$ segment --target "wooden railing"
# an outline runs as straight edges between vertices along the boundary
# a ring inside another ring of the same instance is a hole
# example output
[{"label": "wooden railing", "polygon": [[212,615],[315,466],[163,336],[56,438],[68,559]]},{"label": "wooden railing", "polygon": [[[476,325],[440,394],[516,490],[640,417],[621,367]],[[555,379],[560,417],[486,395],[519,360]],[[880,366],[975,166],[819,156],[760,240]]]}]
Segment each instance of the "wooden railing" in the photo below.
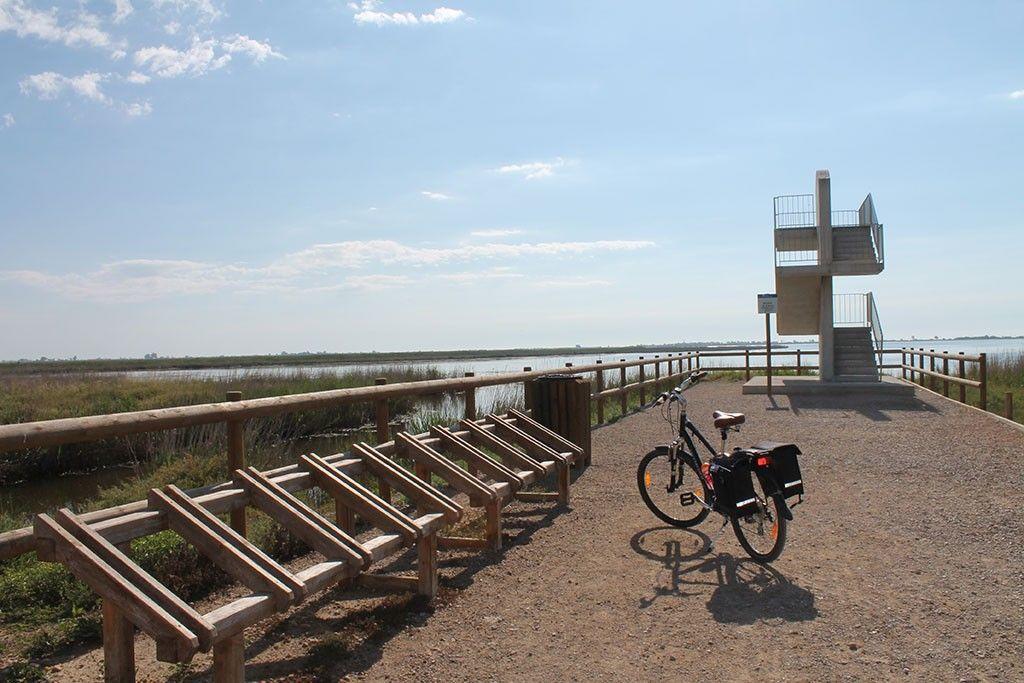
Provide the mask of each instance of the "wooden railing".
[{"label": "wooden railing", "polygon": [[[352,403],[371,402],[375,404],[377,437],[381,442],[388,439],[389,399],[452,393],[465,393],[467,403],[475,404],[475,391],[479,388],[529,382],[559,370],[526,368],[522,371],[477,376],[470,372],[464,377],[387,384],[387,379],[377,379],[377,385],[244,400],[239,392],[229,392],[225,402],[193,405],[123,413],[0,425],[0,453],[14,450],[62,445],[211,424],[224,423],[229,435],[228,446],[230,463],[235,469],[245,465],[242,439],[238,436],[248,420],[283,414],[331,408]],[[764,350],[743,349],[716,351],[692,351],[626,360],[579,365],[566,364],[566,372],[594,375],[592,399],[597,402],[598,423],[602,423],[603,406],[608,399],[618,397],[621,409],[627,407],[630,395],[637,391],[644,403],[649,390],[659,392],[692,371],[743,372],[746,379],[765,370],[750,361],[767,356]],[[924,376],[941,381],[947,396],[949,383],[960,384],[963,402],[963,387],[976,387],[982,392],[983,404],[986,392],[986,354],[957,354],[905,348],[881,350],[882,356],[901,355],[900,364],[881,364],[882,370],[901,370],[903,378],[924,385]],[[772,350],[772,366],[775,371],[790,371],[799,375],[817,370],[817,365],[807,362],[817,350]],[[965,363],[978,363],[978,380],[967,379]],[[727,365],[707,364],[710,358],[736,358],[739,363]],[[618,370],[618,385],[609,387],[608,374]],[[638,377],[628,382],[627,370],[638,368]],[[778,358],[793,358],[793,364],[780,365]],[[936,360],[942,360],[941,373],[936,368]],[[959,374],[950,374],[951,361]]]},{"label": "wooden railing", "polygon": [[[522,383],[528,401],[532,380],[560,371],[556,369],[534,370],[528,366],[523,371],[485,375],[389,384],[379,378],[377,385],[245,400],[238,392],[230,392],[225,402],[102,415],[0,425],[0,452],[95,441],[109,438],[221,423],[228,433],[228,464],[232,471],[246,467],[243,433],[247,421],[282,414],[324,409],[352,403],[371,402],[375,405],[377,442],[389,440],[389,399],[460,392],[466,396],[466,404],[475,407],[475,390],[485,387]],[[620,413],[628,412],[631,396],[638,395],[641,404],[697,369],[715,372],[743,372],[746,379],[765,370],[750,361],[766,355],[765,350],[737,350],[681,352],[575,366],[569,362],[564,371],[593,376],[591,398],[596,408],[596,424],[604,424],[609,400],[617,398]],[[882,356],[901,354],[900,364],[882,364],[881,369],[901,371],[904,378],[925,385],[924,377],[942,381],[942,391],[948,396],[950,382],[960,386],[959,400],[966,402],[964,387],[977,387],[981,393],[980,405],[985,406],[987,386],[985,354],[974,355],[941,353],[911,349],[883,349]],[[773,371],[793,372],[798,375],[815,372],[818,366],[807,362],[817,351],[796,349],[771,352]],[[20,532],[0,533],[0,559],[13,556],[11,543]],[[979,363],[979,381],[966,378],[964,363]],[[740,362],[728,365],[708,365],[707,359],[734,358]],[[239,515],[232,525],[244,535],[244,518]],[[779,365],[777,358],[794,358],[793,364]],[[956,364],[959,375],[950,375],[949,362]],[[935,359],[942,360],[942,372],[935,370]],[[637,368],[637,377],[629,378],[628,369]],[[381,492],[385,499],[388,494],[386,484]],[[929,367],[925,368],[925,358],[931,358]],[[14,554],[25,551],[20,546]]]},{"label": "wooden railing", "polygon": [[[984,352],[976,355],[962,353],[937,352],[933,349],[927,350],[923,348],[900,348],[902,378],[941,393],[950,398],[950,384],[958,385],[958,399],[962,404],[967,402],[966,388],[970,387],[977,388],[979,392],[979,408],[987,410],[988,381],[987,376],[987,356]],[[968,379],[967,363],[977,364],[977,380]],[[936,361],[942,361],[938,367]]]}]

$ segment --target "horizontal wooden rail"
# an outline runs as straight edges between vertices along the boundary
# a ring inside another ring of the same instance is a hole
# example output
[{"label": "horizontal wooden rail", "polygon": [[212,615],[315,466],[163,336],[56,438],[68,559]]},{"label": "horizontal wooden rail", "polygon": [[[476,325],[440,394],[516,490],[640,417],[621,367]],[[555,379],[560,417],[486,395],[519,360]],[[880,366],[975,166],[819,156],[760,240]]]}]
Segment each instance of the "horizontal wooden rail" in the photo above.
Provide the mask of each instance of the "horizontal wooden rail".
[{"label": "horizontal wooden rail", "polygon": [[962,360],[975,363],[980,362],[983,354],[978,355],[946,352],[939,352],[915,348],[905,347],[906,348],[886,350],[889,352],[905,353],[932,358],[954,360]]},{"label": "horizontal wooden rail", "polygon": [[980,388],[983,384],[979,381],[972,380],[925,369],[911,365],[902,365],[897,367],[909,371],[921,374],[941,380],[976,388]]}]

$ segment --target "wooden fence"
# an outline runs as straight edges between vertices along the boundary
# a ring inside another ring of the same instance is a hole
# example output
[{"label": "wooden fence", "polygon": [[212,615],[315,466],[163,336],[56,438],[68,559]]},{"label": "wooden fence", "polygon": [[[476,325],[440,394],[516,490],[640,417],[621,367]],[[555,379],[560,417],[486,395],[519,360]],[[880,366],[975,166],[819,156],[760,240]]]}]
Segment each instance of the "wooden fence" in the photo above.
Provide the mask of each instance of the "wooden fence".
[{"label": "wooden fence", "polygon": [[[933,349],[902,348],[900,367],[903,379],[913,382],[950,397],[950,384],[957,385],[957,398],[962,404],[967,402],[966,388],[973,387],[979,390],[979,408],[987,410],[988,387],[987,368],[987,353],[974,354],[937,352]],[[968,379],[967,364],[976,364],[976,380]],[[1008,403],[1009,411],[1008,419],[1012,419],[1012,394]]]}]

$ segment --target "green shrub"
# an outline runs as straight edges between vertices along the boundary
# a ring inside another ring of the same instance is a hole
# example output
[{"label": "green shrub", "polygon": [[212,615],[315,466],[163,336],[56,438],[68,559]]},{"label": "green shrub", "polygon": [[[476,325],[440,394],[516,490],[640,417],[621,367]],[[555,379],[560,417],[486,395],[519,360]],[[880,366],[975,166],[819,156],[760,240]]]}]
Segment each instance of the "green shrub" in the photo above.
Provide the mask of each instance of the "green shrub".
[{"label": "green shrub", "polygon": [[3,669],[0,669],[0,680],[4,683],[37,683],[46,681],[47,679],[43,669],[36,665],[26,662],[16,662]]},{"label": "green shrub", "polygon": [[99,642],[102,636],[102,618],[100,614],[95,612],[61,620],[54,624],[45,625],[33,633],[26,645],[24,651],[25,656],[34,659],[44,658],[65,650],[75,645]]},{"label": "green shrub", "polygon": [[8,623],[40,624],[74,616],[94,608],[98,600],[88,587],[75,579],[61,564],[38,562],[33,555],[26,555],[0,564],[0,621]]}]

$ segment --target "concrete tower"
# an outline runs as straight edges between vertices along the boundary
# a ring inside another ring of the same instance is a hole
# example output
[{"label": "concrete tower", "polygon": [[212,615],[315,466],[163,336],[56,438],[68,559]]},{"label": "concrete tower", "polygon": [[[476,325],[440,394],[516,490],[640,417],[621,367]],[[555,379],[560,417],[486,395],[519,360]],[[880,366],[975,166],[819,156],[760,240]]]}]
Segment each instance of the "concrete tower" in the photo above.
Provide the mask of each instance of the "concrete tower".
[{"label": "concrete tower", "polygon": [[776,289],[778,297],[777,332],[786,335],[817,335],[819,342],[819,377],[822,382],[877,382],[880,378],[880,354],[883,338],[873,293],[834,295],[833,278],[839,276],[859,276],[879,274],[884,267],[883,226],[878,222],[871,195],[867,196],[857,210],[832,211],[829,171],[820,169],[816,172],[814,194],[776,196],[774,232]]}]

